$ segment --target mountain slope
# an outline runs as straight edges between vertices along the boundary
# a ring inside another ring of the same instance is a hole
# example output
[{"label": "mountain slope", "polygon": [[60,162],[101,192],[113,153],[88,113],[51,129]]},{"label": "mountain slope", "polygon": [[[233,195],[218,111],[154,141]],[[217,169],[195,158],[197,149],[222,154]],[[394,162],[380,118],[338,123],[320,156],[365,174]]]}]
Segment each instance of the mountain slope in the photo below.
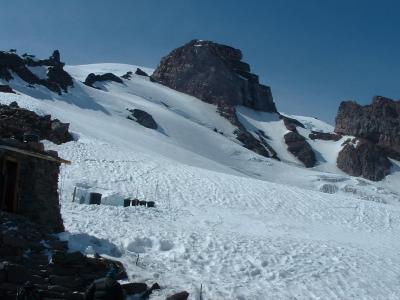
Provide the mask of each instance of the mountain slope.
[{"label": "mountain slope", "polygon": [[[60,156],[73,161],[72,165],[62,168],[60,184],[63,217],[68,231],[62,238],[68,239],[72,248],[91,253],[95,250],[101,254],[116,256],[127,266],[129,275],[150,281],[157,280],[165,288],[151,299],[162,299],[174,290],[188,289],[194,300],[202,283],[205,299],[397,299],[400,295],[397,279],[400,275],[399,258],[400,209],[398,203],[400,165],[396,160],[392,175],[378,183],[345,175],[336,168],[335,156],[341,148],[341,142],[308,140],[309,128],[297,128],[317,153],[318,164],[312,169],[305,169],[294,156],[286,151],[282,138],[286,128],[281,120],[267,113],[259,113],[243,107],[238,107],[238,114],[248,130],[263,129],[283,161],[266,158],[244,148],[234,135],[235,127],[217,113],[215,106],[150,81],[148,77],[135,75],[122,83],[108,82],[96,83],[97,90],[81,83],[90,72],[103,73],[111,71],[119,76],[135,70],[136,66],[113,64],[65,66],[74,79],[74,85],[66,94],[58,95],[41,86],[29,87],[16,76],[10,84],[17,94],[0,94],[0,103],[17,101],[19,105],[43,114],[49,113],[64,122],[70,122],[76,140],[59,146],[47,142],[45,147],[59,151]],[[82,190],[102,192],[106,202],[115,206],[88,206],[71,202],[74,185]],[[126,118],[131,114],[127,109],[142,109],[151,114],[159,126],[158,130],[152,130]],[[140,207],[121,208],[122,199],[136,197],[157,202],[155,209]],[[300,121],[309,120],[313,130],[326,129],[330,126],[301,116]],[[137,253],[141,259],[136,267]]]}]

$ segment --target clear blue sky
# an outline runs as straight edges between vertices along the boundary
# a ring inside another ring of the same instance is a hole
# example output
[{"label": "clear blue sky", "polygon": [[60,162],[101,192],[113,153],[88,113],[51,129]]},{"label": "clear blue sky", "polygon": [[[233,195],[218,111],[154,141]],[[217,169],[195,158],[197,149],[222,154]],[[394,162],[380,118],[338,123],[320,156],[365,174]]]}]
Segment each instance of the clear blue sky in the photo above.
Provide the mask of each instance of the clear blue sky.
[{"label": "clear blue sky", "polygon": [[119,62],[155,67],[161,58],[171,50],[194,38],[211,40],[231,45],[241,49],[244,54],[244,60],[250,64],[254,73],[259,74],[262,82],[271,86],[278,109],[284,112],[314,116],[333,123],[339,103],[343,100],[353,99],[367,104],[374,95],[384,95],[396,99],[400,98],[400,1],[382,0],[378,1],[362,0],[285,0],[265,1],[171,0],[116,0],[112,1],[98,0],[14,0],[1,2],[0,25],[1,30],[0,49],[17,48],[21,53],[27,51],[41,57],[48,56],[53,49],[60,49],[63,60],[70,64],[79,64],[99,62]]}]

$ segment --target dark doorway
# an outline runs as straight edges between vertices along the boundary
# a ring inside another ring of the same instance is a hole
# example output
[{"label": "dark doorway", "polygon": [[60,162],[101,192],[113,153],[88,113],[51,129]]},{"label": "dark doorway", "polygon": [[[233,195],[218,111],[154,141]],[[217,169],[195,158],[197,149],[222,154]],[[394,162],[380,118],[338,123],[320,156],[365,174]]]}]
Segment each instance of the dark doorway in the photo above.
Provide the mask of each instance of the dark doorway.
[{"label": "dark doorway", "polygon": [[3,167],[2,174],[2,179],[1,191],[0,196],[2,197],[1,202],[1,210],[13,213],[15,213],[17,208],[17,187],[19,171],[19,166],[17,162],[9,160],[5,160]]}]

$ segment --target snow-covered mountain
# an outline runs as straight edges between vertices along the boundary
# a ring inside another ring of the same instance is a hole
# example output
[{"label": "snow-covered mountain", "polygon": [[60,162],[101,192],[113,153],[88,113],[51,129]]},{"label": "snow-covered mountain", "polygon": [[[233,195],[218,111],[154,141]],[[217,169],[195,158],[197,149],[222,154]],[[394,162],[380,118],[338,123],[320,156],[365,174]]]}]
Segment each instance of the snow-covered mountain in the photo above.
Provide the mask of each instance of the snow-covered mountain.
[{"label": "snow-covered mountain", "polygon": [[[111,72],[118,76],[136,70],[137,66],[121,64],[94,64],[63,67],[73,77],[73,86],[65,93],[58,94],[39,84],[30,86],[15,73],[10,83],[3,80],[0,84],[8,84],[17,93],[0,93],[0,103],[7,104],[15,101],[22,107],[68,122],[76,140],[58,146],[46,141],[46,148],[57,150],[60,156],[72,161],[72,165],[63,167],[59,184],[64,222],[68,231],[61,237],[69,240],[70,247],[89,253],[94,251],[119,258],[127,266],[129,275],[145,280],[156,280],[167,288],[153,295],[151,299],[162,299],[173,290],[187,289],[196,300],[202,283],[204,299],[397,299],[400,295],[398,280],[400,273],[399,243],[400,223],[400,162],[393,160],[393,171],[383,181],[375,182],[344,174],[336,165],[337,156],[347,136],[337,141],[311,140],[308,135],[313,131],[333,131],[330,125],[310,117],[288,116],[303,123],[305,128],[297,127],[297,131],[308,143],[316,155],[316,166],[307,168],[289,151],[283,137],[288,131],[283,119],[275,113],[257,111],[245,106],[236,106],[237,116],[248,132],[255,134],[261,130],[268,143],[277,153],[280,160],[262,156],[244,147],[235,134],[236,126],[217,112],[216,106],[152,81],[148,77],[134,74],[120,83],[111,81],[96,82],[93,88],[82,83],[89,73],[102,74]],[[95,191],[102,193],[105,205],[95,206],[72,203],[73,188],[78,186],[80,193]],[[157,129],[147,128],[136,122],[129,110],[138,109],[149,113],[157,124]],[[123,199],[136,197],[156,202],[156,208],[122,207]],[[39,77],[45,77],[44,67],[30,68]],[[151,69],[139,67],[151,75]],[[136,266],[137,253],[141,258]]]}]

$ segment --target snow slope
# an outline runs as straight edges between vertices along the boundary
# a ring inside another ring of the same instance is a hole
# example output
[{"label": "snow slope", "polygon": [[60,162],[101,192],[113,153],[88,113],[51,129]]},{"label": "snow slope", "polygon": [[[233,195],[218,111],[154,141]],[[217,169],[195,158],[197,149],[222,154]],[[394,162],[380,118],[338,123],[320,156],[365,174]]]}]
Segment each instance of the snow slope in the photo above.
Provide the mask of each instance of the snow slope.
[{"label": "snow slope", "polygon": [[[203,299],[399,299],[400,258],[399,254],[400,214],[399,199],[400,163],[394,161],[393,174],[379,184],[345,175],[335,167],[335,155],[340,149],[341,142],[308,141],[317,153],[319,163],[314,169],[304,169],[285,148],[282,138],[286,128],[275,116],[238,107],[238,116],[248,129],[261,129],[269,136],[271,145],[282,158],[281,162],[262,157],[242,147],[233,135],[234,127],[217,113],[215,107],[150,81],[145,77],[135,75],[122,84],[111,82],[98,84],[99,90],[81,84],[88,73],[112,72],[119,76],[137,67],[115,63],[65,67],[76,78],[70,93],[59,96],[42,87],[28,88],[21,80],[15,79],[10,85],[20,94],[0,94],[0,103],[17,101],[19,105],[70,123],[77,140],[59,146],[46,142],[46,148],[58,150],[62,157],[73,161],[71,166],[63,166],[59,185],[62,202],[62,212],[67,231],[61,238],[68,240],[72,248],[91,254],[95,251],[121,260],[126,265],[130,278],[159,283],[163,288],[150,299],[164,299],[166,295],[185,289],[191,293],[191,299],[198,299],[199,287],[203,284]],[[92,206],[71,202],[74,186],[87,191],[100,191],[111,205]],[[159,125],[157,132],[127,119],[127,108],[140,108],[151,114]],[[156,208],[133,207],[123,208],[120,201],[127,196],[156,201]],[[308,121],[309,127],[298,132],[307,138],[310,130],[330,130],[329,125],[304,117],[299,118],[303,122]]]}]

